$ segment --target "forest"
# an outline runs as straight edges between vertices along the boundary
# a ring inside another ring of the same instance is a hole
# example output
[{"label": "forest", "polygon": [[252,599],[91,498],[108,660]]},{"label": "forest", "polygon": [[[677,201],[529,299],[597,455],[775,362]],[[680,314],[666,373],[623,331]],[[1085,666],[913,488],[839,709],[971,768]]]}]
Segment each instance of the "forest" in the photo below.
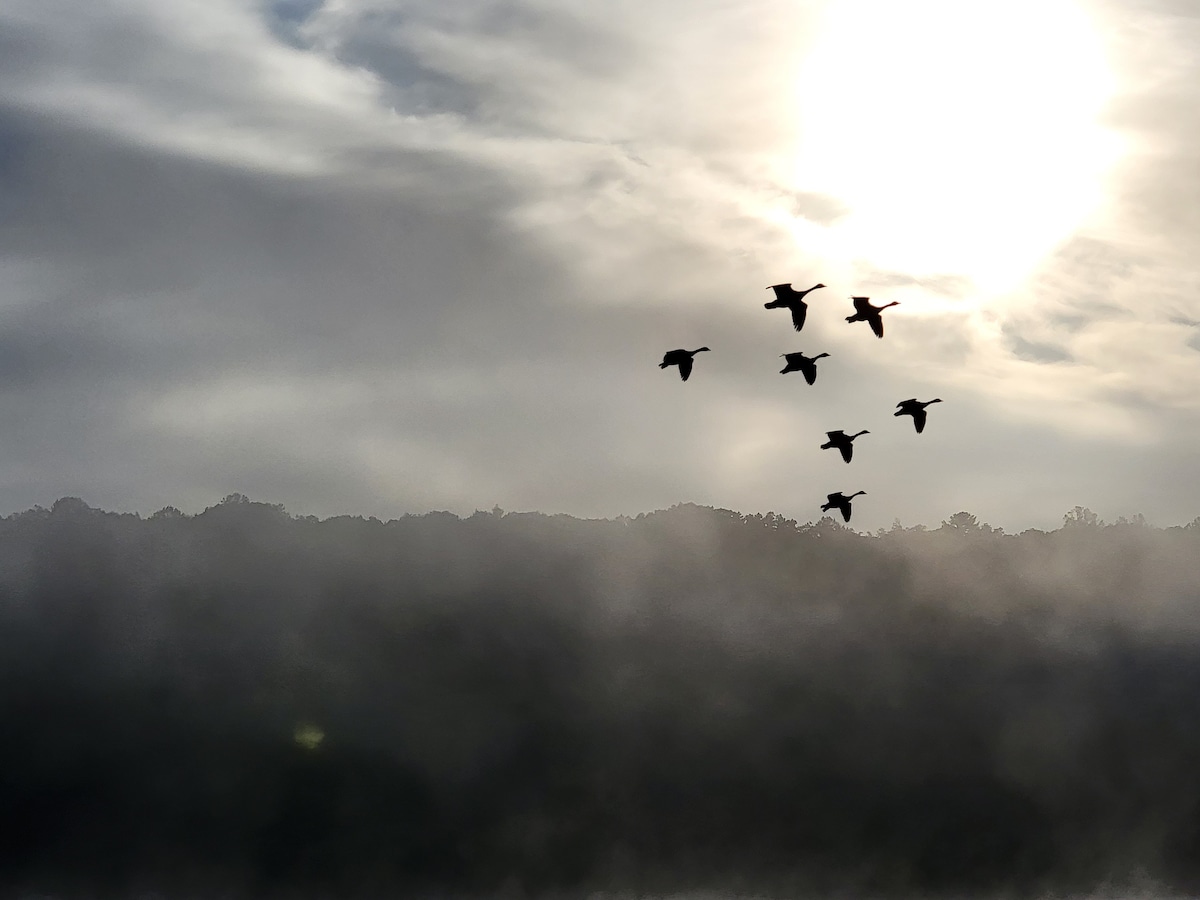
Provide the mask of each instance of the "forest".
[{"label": "forest", "polygon": [[1057,530],[1006,534],[961,511],[940,525],[861,534],[827,518],[815,523],[688,505],[610,521],[494,510],[462,518],[442,511],[390,520],[291,516],[284,508],[232,495],[201,513],[111,514],[71,497],[0,519],[0,887],[7,894],[101,899],[154,891],[165,897],[583,896],[590,892],[656,895],[703,890],[763,896],[1068,893],[1149,884],[1166,893],[1200,891],[1200,524],[1157,529],[1140,518],[1108,525],[1078,506]]}]

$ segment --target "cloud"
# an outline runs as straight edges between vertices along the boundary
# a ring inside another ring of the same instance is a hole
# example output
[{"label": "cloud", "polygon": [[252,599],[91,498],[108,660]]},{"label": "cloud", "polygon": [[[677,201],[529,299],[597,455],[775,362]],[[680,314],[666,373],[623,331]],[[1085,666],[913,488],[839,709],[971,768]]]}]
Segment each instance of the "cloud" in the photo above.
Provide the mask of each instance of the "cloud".
[{"label": "cloud", "polygon": [[[0,285],[0,405],[23,434],[0,458],[0,507],[19,508],[74,492],[111,508],[201,507],[234,490],[323,514],[491,506],[612,515],[688,500],[744,509],[778,508],[804,518],[851,474],[880,502],[856,508],[856,522],[935,521],[964,506],[1005,527],[1113,496],[1111,469],[1144,473],[1147,450],[1175,460],[1174,415],[1195,413],[1193,331],[1179,319],[1199,319],[1188,232],[1187,71],[1167,67],[1153,84],[1127,73],[1114,120],[1140,149],[1116,175],[1109,215],[1066,243],[1013,296],[982,298],[962,274],[909,271],[826,254],[820,237],[854,212],[846,199],[802,188],[795,177],[800,63],[819,35],[816,4],[619,3],[603,11],[587,3],[197,2],[166,7],[143,0],[44,3],[16,0],[0,16]],[[768,283],[824,281],[802,335],[762,308]],[[849,296],[866,289],[897,300],[884,342],[844,323]],[[875,445],[849,470],[814,449],[824,429],[870,427]],[[949,394],[921,445],[888,417],[899,398]],[[778,374],[777,355],[799,349],[832,354],[813,389]],[[713,345],[687,386],[655,368],[667,348]],[[1160,38],[1110,20],[1129,60],[1142,59]],[[1138,23],[1159,22],[1163,8],[1141,6]],[[1013,496],[1016,480],[1041,498]]]},{"label": "cloud", "polygon": [[1014,354],[1021,359],[1032,362],[1047,363],[1066,362],[1071,361],[1071,356],[1060,347],[1049,344],[1028,341],[1010,329],[1005,329],[1009,336],[1010,345]]}]

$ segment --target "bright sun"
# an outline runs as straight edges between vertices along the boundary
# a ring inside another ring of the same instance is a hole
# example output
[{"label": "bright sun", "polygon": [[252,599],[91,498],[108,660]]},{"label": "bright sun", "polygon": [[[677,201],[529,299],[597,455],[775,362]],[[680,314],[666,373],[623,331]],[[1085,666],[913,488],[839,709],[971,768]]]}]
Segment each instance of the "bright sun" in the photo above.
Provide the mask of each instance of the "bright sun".
[{"label": "bright sun", "polygon": [[1018,0],[989,4],[949,0],[830,0],[820,33],[802,67],[799,93],[801,136],[795,176],[798,190],[836,196],[849,212],[827,228],[797,220],[797,238],[808,248],[845,269],[861,265],[918,276],[952,275],[969,278],[978,293],[994,296],[1012,288],[1099,203],[1104,175],[1116,157],[1116,140],[1098,121],[1115,84],[1097,32],[1073,0]]}]

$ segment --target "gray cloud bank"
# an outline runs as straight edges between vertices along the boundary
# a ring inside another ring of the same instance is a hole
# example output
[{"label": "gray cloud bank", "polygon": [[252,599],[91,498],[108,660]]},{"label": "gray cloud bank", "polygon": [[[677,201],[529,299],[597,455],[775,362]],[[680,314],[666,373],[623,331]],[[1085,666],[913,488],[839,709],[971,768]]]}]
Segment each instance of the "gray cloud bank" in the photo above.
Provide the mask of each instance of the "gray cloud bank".
[{"label": "gray cloud bank", "polygon": [[[309,512],[378,514],[493,505],[612,516],[687,500],[812,518],[828,491],[868,489],[855,523],[936,522],[960,507],[1013,529],[1052,525],[1064,508],[1087,503],[1111,518],[1142,512],[1161,523],[1190,521],[1200,507],[1186,451],[1198,435],[1187,385],[1197,364],[1182,317],[1195,316],[1184,214],[1194,169],[1184,150],[1134,160],[1120,183],[1131,210],[1098,244],[1106,266],[1090,264],[1074,242],[1046,264],[1043,300],[1002,317],[998,342],[989,345],[959,319],[896,318],[884,343],[843,326],[845,298],[863,282],[834,283],[762,210],[777,208],[825,225],[845,212],[836,198],[799,195],[776,177],[769,158],[791,139],[788,100],[778,81],[811,36],[816,6],[623,4],[602,17],[589,4],[197,3],[13,3],[1,10],[0,207],[0,406],[10,434],[0,453],[0,508],[17,509],[67,493],[143,513],[170,503],[196,511],[235,489]],[[1166,114],[1191,88],[1182,70],[1161,81],[1130,83],[1116,120],[1155,147],[1185,147],[1185,117]],[[761,308],[766,283],[831,281],[801,336]],[[921,443],[887,417],[900,398],[939,395],[947,399]],[[798,349],[833,354],[813,390],[777,375],[776,356]],[[872,429],[853,467],[834,466],[816,449],[826,429]],[[713,345],[686,387],[654,367],[666,348]],[[1114,29],[1128,66],[1160,45]],[[950,276],[928,281],[942,297],[965,289]],[[863,271],[881,290],[910,276]],[[1181,352],[1162,354],[1153,342],[1167,336]],[[1144,5],[1138,15],[1157,23],[1165,10]],[[1162,292],[1139,307],[1146,279]]]}]

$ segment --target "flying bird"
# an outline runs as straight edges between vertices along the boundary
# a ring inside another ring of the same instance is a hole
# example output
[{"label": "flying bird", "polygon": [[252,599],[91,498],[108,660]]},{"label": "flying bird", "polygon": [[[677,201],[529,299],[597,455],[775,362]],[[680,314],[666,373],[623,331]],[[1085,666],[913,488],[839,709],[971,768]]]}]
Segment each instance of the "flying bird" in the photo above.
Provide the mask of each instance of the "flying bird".
[{"label": "flying bird", "polygon": [[781,357],[787,360],[785,368],[780,370],[780,374],[798,371],[802,372],[806,381],[810,386],[814,383],[817,375],[816,366],[816,361],[821,358],[828,357],[829,353],[822,353],[812,357],[808,357],[802,352],[781,354]]},{"label": "flying bird", "polygon": [[822,511],[828,511],[835,507],[839,509],[843,517],[844,521],[848,522],[851,517],[851,500],[858,495],[865,495],[866,491],[859,491],[854,494],[847,496],[839,492],[827,495],[828,502],[821,506]]},{"label": "flying bird", "polygon": [[917,434],[922,433],[926,424],[927,414],[926,407],[934,403],[943,402],[940,397],[923,402],[913,398],[901,402],[897,404],[898,409],[893,416],[909,415],[913,417],[914,424]]},{"label": "flying bird", "polygon": [[671,365],[678,365],[681,378],[686,382],[692,370],[694,355],[700,352],[709,351],[709,347],[702,347],[691,351],[683,349],[676,349],[668,352],[664,355],[663,360],[660,364],[660,368],[664,369]]},{"label": "flying bird", "polygon": [[851,461],[853,453],[853,441],[859,436],[870,433],[864,430],[852,435],[848,435],[842,430],[833,431],[826,432],[829,440],[820,446],[820,449],[836,448],[840,450],[842,457],[847,464]]},{"label": "flying bird", "polygon": [[816,289],[824,288],[826,286],[819,283],[804,291],[795,291],[790,283],[771,285],[767,289],[774,290],[776,299],[764,305],[766,309],[785,308],[791,310],[795,330],[800,331],[804,325],[808,306],[804,299],[805,295]]},{"label": "flying bird", "polygon": [[869,323],[873,332],[879,339],[885,335],[881,315],[882,310],[892,306],[899,305],[899,301],[893,301],[877,308],[870,303],[868,297],[851,297],[856,313],[846,318],[847,322],[865,321]]}]

